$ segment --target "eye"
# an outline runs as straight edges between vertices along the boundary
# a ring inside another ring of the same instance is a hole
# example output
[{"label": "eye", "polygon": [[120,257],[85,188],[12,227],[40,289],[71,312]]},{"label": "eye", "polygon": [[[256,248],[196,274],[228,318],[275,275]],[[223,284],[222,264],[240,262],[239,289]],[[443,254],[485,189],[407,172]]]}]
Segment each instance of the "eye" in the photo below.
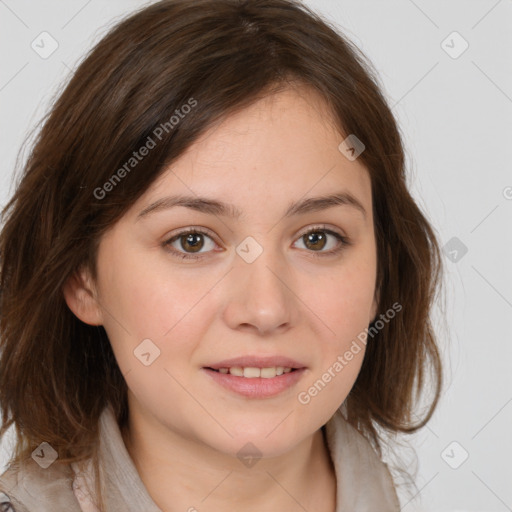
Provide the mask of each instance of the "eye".
[{"label": "eye", "polygon": [[[164,248],[173,256],[185,259],[201,259],[208,250],[208,245],[205,241],[205,237],[210,240],[211,250],[216,245],[211,235],[206,231],[200,228],[191,227],[177,234],[163,243]],[[315,226],[302,234],[298,240],[304,244],[305,248],[312,252],[314,257],[332,256],[338,253],[346,246],[350,245],[348,238],[324,226]],[[325,251],[323,249],[328,245],[335,246],[329,250]],[[329,238],[335,239],[329,243]],[[201,251],[205,246],[207,250]]]},{"label": "eye", "polygon": [[[173,256],[179,257],[185,259],[200,259],[202,256],[201,249],[205,246],[204,237],[207,237],[214,244],[212,237],[204,230],[197,228],[189,228],[181,232],[165,242],[163,244]],[[174,247],[174,244],[178,244],[180,248],[186,251],[191,251],[191,253],[185,252],[181,252]],[[170,246],[173,249],[168,249]]]},{"label": "eye", "polygon": [[[315,226],[301,235],[298,240],[302,242],[306,249],[310,249],[314,256],[319,256],[319,257],[336,255],[343,249],[350,244],[348,238],[332,230],[328,229],[324,226]],[[329,237],[334,238],[334,241],[331,241],[331,246],[330,250],[322,250],[327,246],[329,246]]]}]

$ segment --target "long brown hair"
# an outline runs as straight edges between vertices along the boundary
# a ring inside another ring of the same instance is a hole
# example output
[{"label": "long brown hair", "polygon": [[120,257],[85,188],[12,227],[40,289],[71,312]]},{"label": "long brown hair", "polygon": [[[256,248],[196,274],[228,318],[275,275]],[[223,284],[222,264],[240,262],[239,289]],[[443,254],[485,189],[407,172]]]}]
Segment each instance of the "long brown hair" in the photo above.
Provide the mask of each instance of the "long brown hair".
[{"label": "long brown hair", "polygon": [[[86,325],[70,313],[61,290],[65,281],[84,265],[95,275],[96,252],[100,238],[148,188],[155,179],[205,131],[221,119],[276,91],[299,83],[311,87],[324,98],[343,137],[354,134],[367,146],[358,159],[367,167],[371,179],[378,258],[379,312],[384,312],[398,302],[404,308],[370,340],[359,376],[345,403],[348,420],[366,436],[380,454],[379,427],[391,432],[413,432],[429,421],[441,393],[442,367],[430,316],[440,279],[442,262],[435,232],[407,189],[402,137],[372,67],[362,53],[323,18],[295,0],[163,0],[140,10],[119,23],[87,55],[48,114],[26,162],[18,187],[2,213],[4,223],[0,236],[0,329],[1,343],[0,372],[1,436],[14,423],[18,442],[11,462],[21,462],[44,439],[58,452],[57,464],[82,460],[96,453],[99,417],[105,405],[111,404],[121,426],[127,419],[127,388],[103,328]],[[142,145],[160,129],[154,148],[129,172],[118,172]],[[427,383],[432,394],[424,417],[413,422],[414,408]],[[197,103],[173,125],[169,119],[193,100]]]}]

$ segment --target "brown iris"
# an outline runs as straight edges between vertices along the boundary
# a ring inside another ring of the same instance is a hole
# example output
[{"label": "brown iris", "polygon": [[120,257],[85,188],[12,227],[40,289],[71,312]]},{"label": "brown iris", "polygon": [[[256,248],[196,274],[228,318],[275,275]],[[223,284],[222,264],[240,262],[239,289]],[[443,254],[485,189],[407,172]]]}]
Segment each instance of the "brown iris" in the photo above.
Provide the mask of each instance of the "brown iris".
[{"label": "brown iris", "polygon": [[[186,250],[190,252],[197,252],[201,250],[204,244],[204,240],[202,239],[203,235],[199,233],[188,233],[188,234],[180,236],[181,244],[182,248]],[[189,246],[191,250],[189,251]],[[185,244],[184,242],[185,239]]]},{"label": "brown iris", "polygon": [[[311,248],[315,250],[324,248],[326,243],[326,234],[319,231],[315,231],[307,234],[303,236],[304,244],[305,242],[306,247]],[[312,248],[307,244],[312,243]]]}]

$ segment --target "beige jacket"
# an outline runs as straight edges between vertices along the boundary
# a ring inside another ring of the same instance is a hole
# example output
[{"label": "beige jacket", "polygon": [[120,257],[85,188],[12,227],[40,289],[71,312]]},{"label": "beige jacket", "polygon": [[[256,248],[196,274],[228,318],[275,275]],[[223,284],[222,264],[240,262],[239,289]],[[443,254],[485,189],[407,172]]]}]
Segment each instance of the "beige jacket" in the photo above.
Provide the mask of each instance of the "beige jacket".
[{"label": "beige jacket", "polygon": [[[366,439],[347,423],[339,411],[325,425],[327,443],[335,469],[337,484],[337,499],[336,512],[398,512],[400,508],[396,492],[387,465],[380,460]],[[96,512],[83,485],[85,480],[90,481],[91,473],[79,471],[75,464],[63,467],[53,464],[44,470],[34,459],[30,459],[20,468],[9,467],[0,477],[0,512]],[[107,489],[106,502],[108,506],[105,512],[162,512],[153,501],[148,493],[124,444],[121,433],[111,408],[107,406],[100,417],[100,454],[104,477],[103,488]]]}]

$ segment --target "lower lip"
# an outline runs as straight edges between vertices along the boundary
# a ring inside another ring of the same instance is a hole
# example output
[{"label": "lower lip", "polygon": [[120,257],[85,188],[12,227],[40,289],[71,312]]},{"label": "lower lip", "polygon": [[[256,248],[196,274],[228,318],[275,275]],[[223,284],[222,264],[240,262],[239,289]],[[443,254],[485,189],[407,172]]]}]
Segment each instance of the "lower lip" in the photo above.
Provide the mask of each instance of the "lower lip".
[{"label": "lower lip", "polygon": [[225,388],[246,397],[253,398],[266,398],[275,396],[295,385],[301,378],[304,372],[305,368],[298,369],[272,378],[249,378],[236,376],[229,374],[223,374],[207,368],[202,369],[216,382]]}]

